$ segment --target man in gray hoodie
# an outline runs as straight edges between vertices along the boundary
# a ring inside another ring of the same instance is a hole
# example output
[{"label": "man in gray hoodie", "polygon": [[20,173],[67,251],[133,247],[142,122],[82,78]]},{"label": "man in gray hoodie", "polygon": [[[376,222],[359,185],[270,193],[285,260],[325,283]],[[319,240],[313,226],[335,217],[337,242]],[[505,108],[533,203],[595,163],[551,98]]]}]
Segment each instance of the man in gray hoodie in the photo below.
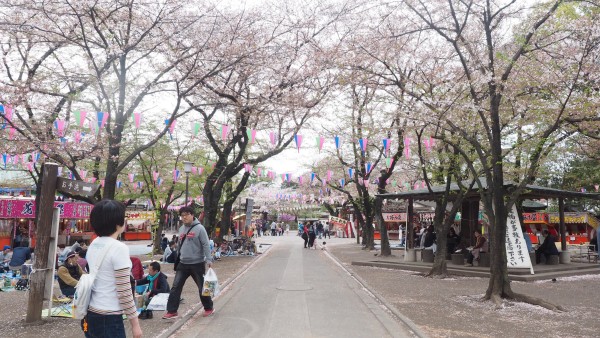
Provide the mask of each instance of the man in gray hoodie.
[{"label": "man in gray hoodie", "polygon": [[183,224],[179,229],[179,262],[176,268],[176,273],[170,293],[167,305],[167,311],[162,319],[174,319],[178,317],[177,311],[179,306],[182,289],[187,279],[190,275],[197,285],[199,290],[200,298],[204,308],[203,316],[209,316],[214,312],[212,300],[210,296],[202,296],[202,290],[205,271],[212,266],[212,260],[209,243],[209,239],[205,228],[194,216],[192,207],[184,206],[179,211]]}]

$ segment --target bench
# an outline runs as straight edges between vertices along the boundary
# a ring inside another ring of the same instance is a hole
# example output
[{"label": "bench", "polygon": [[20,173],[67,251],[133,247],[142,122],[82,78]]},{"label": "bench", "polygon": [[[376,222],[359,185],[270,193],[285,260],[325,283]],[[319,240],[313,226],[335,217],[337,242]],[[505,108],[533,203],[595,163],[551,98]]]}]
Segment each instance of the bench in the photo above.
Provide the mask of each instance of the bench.
[{"label": "bench", "polygon": [[463,254],[461,253],[454,253],[456,254],[451,254],[451,261],[453,265],[458,265],[462,266],[464,264],[465,260],[465,258]]},{"label": "bench", "polygon": [[478,266],[483,267],[490,267],[490,256],[488,252],[480,252],[479,255],[479,262]]},{"label": "bench", "polygon": [[422,249],[421,253],[421,257],[423,262],[432,263],[434,262],[434,255],[433,250],[427,249]]},{"label": "bench", "polygon": [[[560,262],[559,255],[549,255],[545,260],[545,264],[548,265],[559,265]],[[543,261],[545,257],[546,256],[542,255],[542,259]]]}]

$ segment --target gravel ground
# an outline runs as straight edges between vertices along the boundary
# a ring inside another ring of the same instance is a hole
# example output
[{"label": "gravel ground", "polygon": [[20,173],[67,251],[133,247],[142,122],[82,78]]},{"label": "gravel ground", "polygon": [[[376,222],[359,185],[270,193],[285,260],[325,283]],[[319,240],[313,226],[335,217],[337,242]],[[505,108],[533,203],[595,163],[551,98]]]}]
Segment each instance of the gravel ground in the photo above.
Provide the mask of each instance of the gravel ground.
[{"label": "gravel ground", "polygon": [[[0,337],[84,337],[79,324],[79,320],[70,318],[50,318],[37,325],[26,325],[24,321],[27,311],[28,291],[15,291],[11,292],[0,292],[0,304],[3,314],[0,318]],[[250,263],[255,257],[249,256],[235,256],[231,257],[225,257],[213,264],[214,269],[222,283],[236,276],[246,264]],[[142,329],[144,337],[155,337],[172,325],[173,321],[161,319],[164,311],[155,311],[153,319],[141,321]],[[200,302],[197,287],[190,277],[186,282],[182,295],[184,300],[178,311],[181,316],[185,315],[194,306]],[[162,270],[168,277],[168,282],[172,284],[174,273],[172,264],[166,264],[162,266]],[[55,280],[54,290],[55,294],[60,295],[58,284]],[[127,320],[125,321],[127,336],[131,331]],[[143,261],[148,260],[148,255],[137,256]],[[156,255],[156,259],[161,258]]]},{"label": "gravel ground", "polygon": [[[513,282],[512,287],[514,291],[541,298],[564,307],[567,312],[553,312],[537,306],[506,301],[501,309],[497,309],[489,302],[480,301],[488,286],[488,278],[454,277],[443,279],[426,278],[416,272],[358,266],[352,266],[351,261],[374,259],[375,252],[364,251],[358,244],[341,244],[328,246],[329,252],[339,259],[345,267],[361,277],[373,290],[384,298],[401,313],[410,319],[426,333],[433,337],[600,337],[600,321],[598,321],[598,304],[600,304],[600,294],[598,290],[600,275],[592,275],[558,278],[557,282],[548,281],[530,282]],[[398,261],[402,259],[400,251],[394,251],[395,257],[377,257],[377,260],[385,260]]]}]

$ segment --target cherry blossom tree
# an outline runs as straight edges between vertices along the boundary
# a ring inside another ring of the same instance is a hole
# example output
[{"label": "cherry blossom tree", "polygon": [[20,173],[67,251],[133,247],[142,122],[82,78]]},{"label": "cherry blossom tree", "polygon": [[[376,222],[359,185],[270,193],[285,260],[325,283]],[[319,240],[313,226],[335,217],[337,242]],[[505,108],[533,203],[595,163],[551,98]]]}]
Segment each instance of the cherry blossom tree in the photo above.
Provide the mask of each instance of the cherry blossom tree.
[{"label": "cherry blossom tree", "polygon": [[[427,120],[438,125],[467,143],[468,147],[461,146],[450,138],[440,138],[458,150],[476,179],[484,209],[490,220],[491,276],[485,298],[499,304],[504,297],[532,303],[556,310],[562,308],[548,302],[512,291],[508,277],[505,245],[506,221],[508,212],[526,189],[526,185],[534,181],[540,165],[556,145],[580,131],[582,125],[590,126],[596,124],[597,94],[586,89],[596,82],[592,70],[598,67],[593,56],[598,47],[597,26],[597,11],[590,9],[595,5],[588,2],[573,2],[557,1],[537,3],[531,7],[514,1],[493,2],[475,1],[464,2],[440,1],[429,3],[418,1],[406,1],[407,19],[415,24],[417,32],[428,38],[421,46],[436,47],[436,52],[421,50],[419,61],[426,65],[444,64],[437,72],[427,72],[427,67],[413,66],[421,76],[410,80],[402,79],[398,82],[429,111]],[[518,184],[509,191],[505,184],[505,176],[513,178]],[[485,178],[480,181],[478,174],[482,170]]]}]

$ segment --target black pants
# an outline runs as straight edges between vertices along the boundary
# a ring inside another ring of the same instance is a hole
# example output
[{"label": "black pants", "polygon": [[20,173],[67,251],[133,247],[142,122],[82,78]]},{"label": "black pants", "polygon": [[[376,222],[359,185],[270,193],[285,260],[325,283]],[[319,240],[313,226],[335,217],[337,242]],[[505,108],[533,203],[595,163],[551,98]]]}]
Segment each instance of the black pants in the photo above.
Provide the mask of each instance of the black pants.
[{"label": "black pants", "polygon": [[310,233],[309,236],[308,246],[312,248],[313,247],[316,236],[316,234],[312,233]]},{"label": "black pants", "polygon": [[308,236],[305,232],[304,234],[303,232],[302,237],[304,241],[304,248],[307,248],[308,242]]},{"label": "black pants", "polygon": [[210,296],[202,296],[202,289],[204,281],[205,263],[191,264],[187,264],[179,263],[169,296],[167,306],[167,312],[177,312],[179,306],[182,289],[188,277],[192,277],[198,288],[200,299],[205,310],[213,310],[213,303]]}]

